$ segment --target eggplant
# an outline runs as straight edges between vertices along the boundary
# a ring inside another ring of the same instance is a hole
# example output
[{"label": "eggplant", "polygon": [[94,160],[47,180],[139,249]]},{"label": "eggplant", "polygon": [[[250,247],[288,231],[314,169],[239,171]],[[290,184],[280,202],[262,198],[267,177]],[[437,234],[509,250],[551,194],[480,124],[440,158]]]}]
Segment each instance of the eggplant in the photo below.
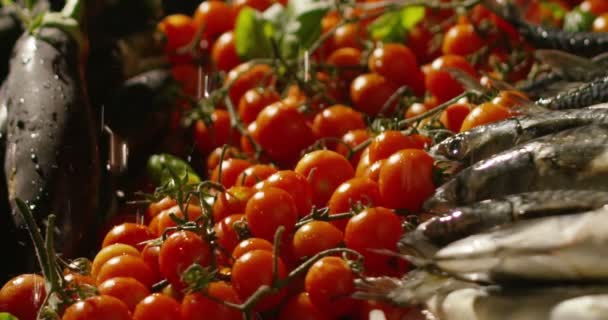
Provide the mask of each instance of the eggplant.
[{"label": "eggplant", "polygon": [[[85,255],[97,239],[93,228],[97,220],[98,197],[100,176],[98,145],[98,130],[84,85],[84,64],[80,38],[74,37],[74,31],[44,24],[34,33],[25,32],[15,44],[4,89],[7,108],[7,129],[4,170],[13,221],[18,230],[23,230],[24,223],[17,211],[15,199],[20,198],[28,204],[39,224],[43,226],[45,217],[51,213],[58,215],[55,246],[57,251],[67,258]],[[27,269],[33,269],[35,256],[29,253],[29,260],[24,262]]]}]

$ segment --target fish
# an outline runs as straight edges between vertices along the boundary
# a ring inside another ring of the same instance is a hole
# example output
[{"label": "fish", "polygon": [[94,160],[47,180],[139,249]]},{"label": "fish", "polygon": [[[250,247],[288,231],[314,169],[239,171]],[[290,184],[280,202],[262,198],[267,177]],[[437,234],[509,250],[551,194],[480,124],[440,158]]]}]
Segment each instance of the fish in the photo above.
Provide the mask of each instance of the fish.
[{"label": "fish", "polygon": [[523,37],[533,45],[536,49],[554,49],[571,53],[581,56],[591,57],[608,52],[608,33],[592,32],[588,32],[566,31],[546,26],[533,24],[526,21],[522,16],[516,6],[509,1],[485,0],[481,2],[489,9],[502,18],[513,25]]},{"label": "fish", "polygon": [[439,250],[433,257],[430,263],[441,271],[459,278],[477,282],[494,283],[506,285],[535,282],[540,283],[595,283],[608,281],[608,232],[606,232],[605,224],[608,218],[608,207],[603,207],[595,210],[581,213],[540,218],[517,222],[489,232],[473,235],[454,242]]},{"label": "fish", "polygon": [[488,199],[525,192],[562,189],[566,187],[573,190],[580,189],[608,190],[608,126],[594,124],[570,129],[538,138],[502,152],[474,164],[458,173],[436,190],[433,196],[424,203],[424,209],[435,212]]},{"label": "fish", "polygon": [[574,319],[579,320],[602,320],[606,318],[606,314],[608,314],[608,294],[594,294],[577,297],[563,301],[553,308],[550,316],[550,320],[570,320]]},{"label": "fish", "polygon": [[500,121],[476,127],[472,129],[447,138],[431,148],[430,154],[438,158],[461,162],[465,167],[492,156],[515,146],[545,135],[584,125],[608,123],[608,109],[600,109],[585,108],[581,109],[554,111],[547,111],[515,117]]},{"label": "fish", "polygon": [[580,85],[552,96],[538,99],[535,103],[537,105],[548,109],[559,110],[585,107],[588,106],[601,103],[608,102],[608,76],[604,76]]},{"label": "fish", "polygon": [[528,192],[486,200],[469,205],[452,209],[442,215],[434,217],[424,222],[411,232],[405,234],[399,243],[399,247],[408,251],[414,250],[423,256],[428,257],[435,253],[440,247],[470,235],[482,232],[518,221],[532,219],[545,216],[561,215],[586,211],[596,209],[608,204],[608,192],[592,190],[550,190],[548,191]]}]

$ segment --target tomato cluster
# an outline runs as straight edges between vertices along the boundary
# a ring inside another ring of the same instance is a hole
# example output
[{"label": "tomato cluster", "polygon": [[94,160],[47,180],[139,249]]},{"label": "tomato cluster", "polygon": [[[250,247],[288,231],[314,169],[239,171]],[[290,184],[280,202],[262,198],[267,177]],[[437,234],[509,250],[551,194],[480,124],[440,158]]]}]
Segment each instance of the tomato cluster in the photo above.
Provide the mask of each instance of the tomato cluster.
[{"label": "tomato cluster", "polygon": [[[321,33],[317,46],[304,53],[304,73],[280,57],[249,60],[238,54],[235,22],[241,11],[248,7],[261,11],[286,2],[274,0],[203,1],[193,15],[176,14],[165,17],[157,27],[164,37],[166,54],[185,97],[175,109],[176,118],[189,120],[190,139],[202,163],[194,165],[207,180],[194,184],[175,177],[158,187],[143,217],[129,214],[122,221],[139,221],[116,224],[104,237],[102,246],[85,270],[65,269],[61,294],[64,303],[57,312],[64,319],[241,319],[258,315],[265,319],[366,319],[372,310],[382,310],[388,319],[418,319],[418,310],[404,310],[375,301],[354,299],[355,280],[363,276],[403,276],[410,268],[407,262],[390,254],[413,221],[424,219],[423,202],[434,193],[441,170],[427,151],[442,134],[452,134],[513,116],[524,110],[529,99],[516,90],[493,92],[484,102],[467,96],[461,76],[484,85],[496,78],[512,82],[525,78],[532,65],[532,48],[521,39],[514,27],[481,5],[462,10],[425,8],[423,17],[402,36],[388,40],[370,31],[389,9],[364,6],[377,1],[360,1],[339,10],[328,10],[320,21]],[[0,311],[9,312],[22,320],[34,319],[46,297],[45,279],[29,273],[13,279],[0,290]],[[525,15],[530,21],[560,23],[544,4],[550,2],[569,10],[574,6],[594,15],[594,30],[608,31],[608,8],[603,0],[570,3],[556,1],[533,1]]]}]

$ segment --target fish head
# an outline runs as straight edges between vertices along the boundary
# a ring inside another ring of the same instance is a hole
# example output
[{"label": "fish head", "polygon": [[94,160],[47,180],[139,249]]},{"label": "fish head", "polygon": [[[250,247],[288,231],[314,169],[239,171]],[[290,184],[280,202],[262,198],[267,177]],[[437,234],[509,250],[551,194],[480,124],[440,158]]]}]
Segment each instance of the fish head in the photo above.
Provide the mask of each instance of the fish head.
[{"label": "fish head", "polygon": [[464,133],[447,138],[435,146],[431,150],[431,154],[439,159],[444,158],[450,160],[461,160],[465,159],[468,155],[470,150],[469,146],[469,142],[470,138],[468,134]]}]

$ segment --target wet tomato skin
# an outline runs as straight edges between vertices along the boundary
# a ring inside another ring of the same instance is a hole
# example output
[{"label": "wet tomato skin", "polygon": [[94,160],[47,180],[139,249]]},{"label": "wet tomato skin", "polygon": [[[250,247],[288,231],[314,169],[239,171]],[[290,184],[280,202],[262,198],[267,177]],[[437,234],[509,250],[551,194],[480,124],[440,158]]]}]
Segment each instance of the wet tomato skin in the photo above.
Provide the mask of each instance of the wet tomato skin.
[{"label": "wet tomato skin", "polygon": [[124,320],[132,320],[131,315],[126,304],[116,298],[109,296],[102,295],[100,296],[94,296],[75,303],[67,308],[63,315],[62,320],[84,320],[101,319]]},{"label": "wet tomato skin", "polygon": [[13,278],[6,283],[0,290],[0,311],[7,312],[23,320],[35,320],[38,312],[44,301],[46,296],[45,287],[45,279],[39,275],[33,274],[24,274]]},{"label": "wet tomato skin", "polygon": [[174,299],[166,295],[158,293],[154,293],[143,299],[136,307],[133,314],[133,320],[169,320],[180,319],[181,315],[180,309],[180,304]]},{"label": "wet tomato skin", "polygon": [[355,310],[358,302],[349,296],[355,291],[354,282],[354,275],[344,260],[338,257],[324,257],[312,265],[305,277],[305,289],[313,305],[320,309],[322,312],[330,314],[337,317],[347,315]]},{"label": "wet tomato skin", "polygon": [[120,300],[126,304],[131,312],[133,311],[138,303],[150,294],[149,289],[140,282],[133,278],[129,277],[114,277],[116,278],[111,278],[105,281],[98,286],[98,290],[100,294],[114,297]]},{"label": "wet tomato skin", "polygon": [[184,284],[182,283],[181,278],[182,273],[194,263],[197,263],[202,266],[206,266],[210,263],[212,253],[209,244],[198,235],[190,231],[180,231],[174,233],[165,240],[161,247],[159,255],[159,266],[162,274],[175,288],[182,288]]}]

